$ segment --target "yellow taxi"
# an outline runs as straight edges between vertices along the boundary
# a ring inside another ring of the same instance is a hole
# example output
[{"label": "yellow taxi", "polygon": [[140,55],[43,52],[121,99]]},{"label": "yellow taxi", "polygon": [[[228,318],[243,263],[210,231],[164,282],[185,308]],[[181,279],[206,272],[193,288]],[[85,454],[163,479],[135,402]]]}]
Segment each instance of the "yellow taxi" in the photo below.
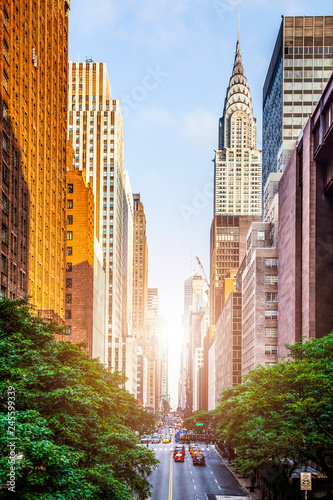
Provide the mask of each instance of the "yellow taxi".
[{"label": "yellow taxi", "polygon": [[189,450],[191,454],[192,458],[195,454],[200,454],[201,452],[200,448],[198,446],[192,445]]},{"label": "yellow taxi", "polygon": [[170,437],[166,436],[164,436],[162,440],[162,443],[170,443]]}]

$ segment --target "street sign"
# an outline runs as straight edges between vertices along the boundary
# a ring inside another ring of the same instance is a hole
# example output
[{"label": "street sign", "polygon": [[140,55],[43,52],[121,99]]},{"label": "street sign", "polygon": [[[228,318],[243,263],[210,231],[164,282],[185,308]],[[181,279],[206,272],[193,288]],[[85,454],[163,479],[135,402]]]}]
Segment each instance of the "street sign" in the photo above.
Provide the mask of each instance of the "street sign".
[{"label": "street sign", "polygon": [[306,472],[302,472],[300,473],[301,477],[301,490],[304,491],[310,491],[312,490],[311,473]]},{"label": "street sign", "polygon": [[203,426],[203,423],[196,423],[196,426]]}]

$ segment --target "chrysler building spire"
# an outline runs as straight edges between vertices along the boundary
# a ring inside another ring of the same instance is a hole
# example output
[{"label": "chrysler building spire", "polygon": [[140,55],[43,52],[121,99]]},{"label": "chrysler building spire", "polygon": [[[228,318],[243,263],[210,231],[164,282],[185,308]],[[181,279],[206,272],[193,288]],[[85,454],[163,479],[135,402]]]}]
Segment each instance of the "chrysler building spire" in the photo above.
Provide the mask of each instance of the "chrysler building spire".
[{"label": "chrysler building spire", "polygon": [[242,60],[239,30],[239,22],[235,56],[233,68],[226,94],[224,105],[223,114],[219,121],[219,146],[215,154],[215,190],[214,211],[215,215],[231,214],[240,215],[256,215],[261,213],[261,152],[257,150],[256,123],[253,112],[250,90],[244,71]]}]

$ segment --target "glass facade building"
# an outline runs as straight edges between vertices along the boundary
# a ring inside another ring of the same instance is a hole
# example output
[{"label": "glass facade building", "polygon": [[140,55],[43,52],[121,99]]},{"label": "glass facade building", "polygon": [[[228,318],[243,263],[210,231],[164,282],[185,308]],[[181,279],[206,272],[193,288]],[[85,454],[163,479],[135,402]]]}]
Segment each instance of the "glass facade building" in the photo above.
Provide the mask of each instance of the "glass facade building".
[{"label": "glass facade building", "polygon": [[283,17],[263,89],[263,143],[262,166],[262,185],[264,189],[269,173],[283,171],[289,160],[291,152],[300,133],[309,116],[313,112],[332,73],[333,67],[333,16],[304,16],[300,17]]}]

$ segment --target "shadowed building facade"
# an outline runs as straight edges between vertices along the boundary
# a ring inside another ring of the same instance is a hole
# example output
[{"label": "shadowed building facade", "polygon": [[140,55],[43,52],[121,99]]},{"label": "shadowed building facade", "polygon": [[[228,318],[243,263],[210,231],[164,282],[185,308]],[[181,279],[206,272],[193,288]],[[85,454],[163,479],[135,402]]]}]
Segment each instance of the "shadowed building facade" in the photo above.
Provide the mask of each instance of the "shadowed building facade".
[{"label": "shadowed building facade", "polygon": [[312,116],[307,122],[281,179],[279,189],[279,324],[278,328],[279,356],[287,354],[284,344],[297,342],[303,335],[307,339],[320,338],[333,330],[333,196],[333,77],[332,75]]}]

